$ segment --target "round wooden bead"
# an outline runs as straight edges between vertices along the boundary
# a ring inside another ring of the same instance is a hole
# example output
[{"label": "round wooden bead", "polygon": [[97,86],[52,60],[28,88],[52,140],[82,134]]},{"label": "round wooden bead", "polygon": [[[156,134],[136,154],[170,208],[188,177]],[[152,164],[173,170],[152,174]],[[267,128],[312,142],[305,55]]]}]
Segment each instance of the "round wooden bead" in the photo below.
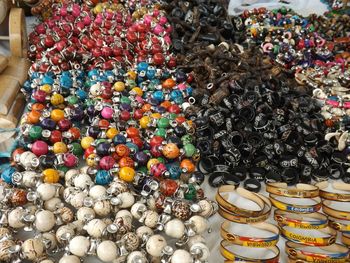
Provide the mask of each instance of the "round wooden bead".
[{"label": "round wooden bead", "polygon": [[88,195],[84,192],[81,192],[74,194],[70,202],[71,205],[75,208],[79,208],[83,206],[84,204],[84,200],[87,196]]},{"label": "round wooden bead", "polygon": [[42,210],[36,214],[35,222],[34,223],[37,230],[41,232],[46,232],[51,230],[55,225],[55,217],[53,213],[53,212],[46,210]]},{"label": "round wooden bead", "polygon": [[47,233],[43,233],[42,236],[45,239],[50,241],[49,244],[48,249],[52,249],[52,250],[56,248],[57,246],[57,240],[55,234],[56,233],[49,232],[45,232]]},{"label": "round wooden bead", "polygon": [[72,179],[72,177],[79,174],[79,170],[75,169],[72,169],[68,170],[65,174],[65,182],[70,182]]},{"label": "round wooden bead", "polygon": [[179,250],[175,250],[175,251],[171,258],[171,263],[192,263],[193,261],[193,260],[189,252],[185,250],[181,249],[177,249]]},{"label": "round wooden bead", "polygon": [[83,222],[87,221],[85,220],[90,220],[94,218],[95,218],[95,212],[92,208],[86,207],[82,207],[78,209],[77,214],[77,219]]},{"label": "round wooden bead", "polygon": [[80,263],[80,259],[76,256],[72,255],[64,255],[59,261],[59,263]]},{"label": "round wooden bead", "polygon": [[86,189],[89,186],[93,184],[93,183],[90,176],[87,174],[83,174],[84,173],[80,174],[76,175],[73,180],[74,186],[82,189]]},{"label": "round wooden bead", "polygon": [[208,200],[203,199],[198,202],[199,207],[200,205],[201,211],[199,214],[199,215],[204,217],[206,218],[210,217],[213,213],[214,211],[212,210],[214,210],[212,205],[211,204]]},{"label": "round wooden bead", "polygon": [[75,225],[69,224],[67,225],[63,225],[58,228],[56,232],[56,238],[59,243],[61,243],[65,241],[66,239],[71,238],[75,235],[74,226]]},{"label": "round wooden bead", "polygon": [[148,240],[146,244],[146,250],[151,256],[156,257],[160,257],[162,253],[162,249],[167,245],[167,243],[164,237],[160,235],[152,235]]},{"label": "round wooden bead", "polygon": [[131,213],[133,217],[137,220],[139,220],[142,216],[142,211],[146,211],[147,209],[146,205],[142,203],[138,203],[138,202],[134,204],[133,205],[131,208]]},{"label": "round wooden bead", "polygon": [[42,200],[45,201],[52,199],[56,194],[56,187],[54,185],[47,183],[42,183],[44,184],[40,184],[37,189],[37,192]]},{"label": "round wooden bead", "polygon": [[13,206],[22,206],[26,204],[27,202],[27,196],[26,198],[27,192],[22,189],[15,189],[11,196],[11,198],[10,200]]},{"label": "round wooden bead", "polygon": [[79,257],[81,257],[85,256],[90,246],[90,242],[88,238],[83,236],[77,236],[70,240],[69,245],[69,251],[73,254]]},{"label": "round wooden bead", "polygon": [[131,221],[129,222],[132,223],[132,219],[133,219],[131,212],[125,209],[121,209],[123,210],[118,211],[115,217],[123,217],[124,219],[125,220]]},{"label": "round wooden bead", "polygon": [[135,250],[139,247],[140,243],[139,237],[135,233],[131,232],[130,232],[126,234],[122,237],[123,242],[124,241],[126,249],[130,252],[134,251]]},{"label": "round wooden bead", "polygon": [[198,235],[195,235],[189,238],[187,245],[188,243],[188,247],[192,247],[192,245],[197,243],[201,243],[205,244],[206,242],[205,238],[203,236],[196,234]]},{"label": "round wooden bead", "polygon": [[104,241],[100,243],[97,248],[97,255],[100,260],[104,262],[110,262],[117,258],[117,247],[115,243],[111,241]]},{"label": "round wooden bead", "polygon": [[44,207],[45,209],[53,212],[57,210],[61,205],[62,204],[62,200],[60,198],[56,197],[52,198],[44,202]]},{"label": "round wooden bead", "polygon": [[72,222],[74,219],[74,214],[72,210],[70,208],[66,207],[61,207],[63,208],[59,208],[57,211],[60,217],[63,222],[64,223],[66,224]]},{"label": "round wooden bead", "polygon": [[89,221],[86,227],[86,231],[87,231],[89,235],[95,238],[100,238],[102,235],[107,226],[106,225],[101,219],[91,219],[93,220]]},{"label": "round wooden bead", "polygon": [[104,217],[110,214],[111,210],[111,205],[109,201],[107,200],[100,200],[95,203],[93,208],[96,214],[102,217]]},{"label": "round wooden bead", "polygon": [[145,219],[144,224],[149,227],[151,228],[155,228],[157,224],[159,215],[158,214],[158,213],[154,211],[149,210],[145,212],[146,216],[145,214]]},{"label": "round wooden bead", "polygon": [[43,244],[40,240],[36,239],[28,239],[24,241],[22,245],[22,252],[25,259],[32,260],[32,261],[35,260],[40,257],[43,253],[44,252],[44,248]]},{"label": "round wooden bead", "polygon": [[100,185],[95,185],[91,187],[89,191],[89,196],[95,199],[102,197],[106,195],[106,188],[104,186]]},{"label": "round wooden bead", "polygon": [[190,218],[189,221],[194,224],[194,229],[197,234],[200,234],[206,231],[208,227],[208,223],[207,219],[204,218],[200,216],[196,215]]},{"label": "round wooden bead", "polygon": [[146,235],[147,236],[152,236],[154,233],[152,229],[146,226],[139,226],[141,227],[137,228],[136,232],[137,236],[141,239]]},{"label": "round wooden bead", "polygon": [[181,220],[177,219],[173,219],[166,223],[164,229],[167,236],[174,238],[181,238],[184,234],[185,230],[185,226],[183,222]]},{"label": "round wooden bead", "polygon": [[9,261],[12,255],[9,252],[9,248],[15,245],[15,242],[11,240],[5,240],[0,242],[0,260],[1,262],[5,262]]},{"label": "round wooden bead", "polygon": [[21,228],[25,226],[25,225],[22,221],[21,223],[21,219],[24,214],[24,210],[18,207],[11,211],[8,215],[8,223],[10,227],[15,228]]},{"label": "round wooden bead", "polygon": [[120,194],[117,196],[121,199],[122,203],[120,206],[120,208],[126,208],[130,207],[135,203],[135,199],[133,195],[129,192],[124,192]]}]

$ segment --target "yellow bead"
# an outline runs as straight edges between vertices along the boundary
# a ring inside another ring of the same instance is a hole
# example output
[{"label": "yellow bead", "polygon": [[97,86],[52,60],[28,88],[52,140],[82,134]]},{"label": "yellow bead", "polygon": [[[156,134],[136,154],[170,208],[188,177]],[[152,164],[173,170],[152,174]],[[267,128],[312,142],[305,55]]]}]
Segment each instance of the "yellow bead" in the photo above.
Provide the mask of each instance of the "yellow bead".
[{"label": "yellow bead", "polygon": [[109,139],[113,139],[118,133],[118,130],[117,129],[112,127],[113,128],[109,128],[106,133],[106,135]]},{"label": "yellow bead", "polygon": [[137,75],[135,71],[129,71],[128,73],[127,71],[127,76],[132,79],[135,80]]},{"label": "yellow bead", "polygon": [[103,7],[101,3],[100,3],[96,5],[93,10],[95,14],[101,13],[103,11]]},{"label": "yellow bead", "polygon": [[66,144],[62,142],[56,142],[53,146],[53,151],[55,154],[60,153],[66,153],[68,150]]},{"label": "yellow bead", "polygon": [[48,94],[51,93],[51,85],[47,84],[44,84],[44,85],[40,87],[40,90],[44,91]]},{"label": "yellow bead", "polygon": [[155,119],[160,119],[162,117],[160,113],[152,113],[150,116]]},{"label": "yellow bead", "polygon": [[96,155],[97,154],[90,154],[86,159],[86,163],[87,165],[92,167],[97,166]]},{"label": "yellow bead", "polygon": [[134,87],[132,90],[133,92],[139,96],[143,96],[143,92],[141,88],[137,87]]},{"label": "yellow bead", "polygon": [[51,111],[51,119],[55,121],[56,122],[60,121],[60,120],[64,119],[64,111],[60,109],[55,109]]},{"label": "yellow bead", "polygon": [[127,167],[122,167],[119,172],[119,178],[124,181],[127,182],[132,182],[134,180],[135,174],[135,170],[133,168]]},{"label": "yellow bead", "polygon": [[82,138],[81,143],[82,148],[85,149],[86,149],[94,142],[94,138],[89,136]]},{"label": "yellow bead", "polygon": [[119,81],[117,82],[113,85],[113,87],[115,91],[121,92],[125,90],[125,86],[124,82]]},{"label": "yellow bead", "polygon": [[151,120],[149,116],[144,116],[140,119],[139,123],[140,121],[140,127],[144,129],[146,129]]},{"label": "yellow bead", "polygon": [[43,181],[46,183],[57,183],[59,180],[59,172],[57,170],[49,168],[50,169],[47,169],[42,172],[43,176]]},{"label": "yellow bead", "polygon": [[64,101],[64,97],[60,94],[53,94],[51,97],[51,104],[55,106],[56,106],[63,103]]},{"label": "yellow bead", "polygon": [[153,158],[154,159],[150,159],[147,163],[147,167],[149,171],[153,165],[161,162],[157,159]]}]

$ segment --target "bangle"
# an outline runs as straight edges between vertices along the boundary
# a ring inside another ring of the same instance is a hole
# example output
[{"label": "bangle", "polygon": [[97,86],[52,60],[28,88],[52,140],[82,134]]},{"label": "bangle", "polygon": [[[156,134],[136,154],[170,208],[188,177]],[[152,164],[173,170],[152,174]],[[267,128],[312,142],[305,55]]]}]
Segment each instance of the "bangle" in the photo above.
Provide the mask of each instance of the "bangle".
[{"label": "bangle", "polygon": [[279,210],[275,210],[274,214],[274,218],[278,223],[281,226],[287,226],[295,228],[308,229],[319,229],[326,228],[328,225],[328,220],[326,216],[320,213],[300,214],[290,213],[285,211]]},{"label": "bangle", "polygon": [[338,203],[342,204],[342,202],[337,202],[328,200],[324,200],[323,202],[322,200],[322,208],[323,212],[329,216],[333,217],[333,218],[345,220],[350,220],[350,211],[342,211],[331,207],[333,203]]},{"label": "bangle", "polygon": [[236,188],[238,188],[240,184],[241,180],[236,176],[233,174],[225,174],[223,181],[225,185],[232,185]]},{"label": "bangle", "polygon": [[329,227],[317,230],[317,231],[330,235],[326,237],[314,237],[314,235],[310,236],[305,236],[301,234],[289,231],[290,227],[284,226],[285,227],[281,227],[281,235],[290,241],[292,241],[300,244],[304,244],[310,246],[327,246],[332,244],[335,243],[336,239],[337,232],[333,229]]},{"label": "bangle", "polygon": [[319,196],[319,191],[318,187],[311,185],[307,184],[303,184],[301,183],[296,185],[296,187],[288,188],[286,183],[267,183],[266,186],[266,191],[272,194],[289,197],[304,198],[311,198]]},{"label": "bangle", "polygon": [[259,248],[267,247],[271,247],[276,245],[278,241],[279,237],[279,228],[276,226],[265,222],[254,224],[246,225],[252,228],[261,229],[271,232],[273,235],[266,237],[253,237],[241,236],[234,233],[238,228],[244,230],[245,225],[238,224],[232,224],[228,221],[224,221],[221,226],[221,237],[226,240],[234,244],[242,246],[251,247],[261,247]]},{"label": "bangle", "polygon": [[318,260],[322,260],[322,262],[339,262],[335,260],[343,260],[341,262],[347,262],[343,259],[348,259],[349,253],[349,249],[342,245],[335,243],[331,245],[327,246],[321,247],[322,252],[315,252],[307,246],[289,241],[285,242],[285,249],[288,256],[292,259],[300,259],[305,260],[308,262],[321,262]]},{"label": "bangle", "polygon": [[[319,187],[319,189],[320,197],[324,199],[336,201],[342,201],[346,202],[350,201],[350,184],[335,182],[331,184],[326,181],[325,181],[317,184],[315,185]],[[348,193],[338,192],[334,192],[323,190],[326,189],[329,185],[331,185],[334,190],[348,191],[346,192]]]},{"label": "bangle", "polygon": [[211,173],[208,179],[208,182],[210,186],[214,187],[218,187],[222,185],[224,181],[224,178],[226,174],[230,174],[228,172],[224,172],[216,171],[212,173]]},{"label": "bangle", "polygon": [[329,226],[338,231],[343,232],[350,232],[350,223],[348,220],[345,224],[345,222],[340,222],[339,219],[337,221],[334,219],[330,217],[328,217],[329,221]]},{"label": "bangle", "polygon": [[262,251],[262,250],[266,251],[270,251],[274,253],[272,257],[264,259],[258,258],[260,259],[249,258],[245,256],[238,255],[238,254],[229,250],[228,251],[228,247],[235,247],[238,249],[236,250],[241,250],[241,246],[233,244],[225,240],[222,240],[220,244],[220,250],[221,254],[226,260],[237,261],[246,261],[264,263],[278,263],[279,261],[279,257],[280,251],[278,247],[276,246],[271,247],[267,248],[246,248],[246,250],[251,250],[253,251],[249,254],[255,254],[258,250]]},{"label": "bangle", "polygon": [[[272,205],[281,210],[296,213],[313,213],[318,211],[321,207],[321,199],[318,197],[313,198],[309,198],[306,200],[311,200],[316,204],[305,205],[291,204],[285,203],[277,199],[283,198],[283,197],[271,194],[269,195]],[[303,198],[298,198],[298,200],[302,199]]]},{"label": "bangle", "polygon": [[347,263],[348,261],[348,259],[326,259],[318,258],[314,260],[311,260],[311,258],[308,262],[308,260],[292,258],[293,257],[288,257],[288,259],[287,263],[307,263],[311,262],[328,263]]},{"label": "bangle", "polygon": [[261,188],[261,184],[259,180],[252,178],[248,178],[250,179],[245,180],[244,185],[243,185],[245,189],[252,192],[257,193],[259,192]]},{"label": "bangle", "polygon": [[268,219],[270,215],[272,206],[270,200],[264,196],[256,194],[257,195],[264,201],[265,205],[262,215],[255,217],[245,217],[234,214],[222,207],[220,207],[218,211],[221,216],[226,219],[232,222],[246,224],[250,224],[262,222]]},{"label": "bangle", "polygon": [[341,241],[344,245],[349,246],[350,246],[350,235],[349,233],[345,233],[343,232],[341,237]]},{"label": "bangle", "polygon": [[[235,189],[235,187],[231,185],[226,185],[219,187],[219,188],[216,195],[216,200],[220,206],[224,208],[232,213],[243,216],[257,216],[262,214],[264,209],[265,205],[264,201],[257,195],[254,193],[248,191],[243,188],[239,188]],[[261,208],[258,210],[250,210],[239,207],[228,201],[227,200],[229,191],[230,192],[234,192],[238,195],[250,200],[258,205]]]}]

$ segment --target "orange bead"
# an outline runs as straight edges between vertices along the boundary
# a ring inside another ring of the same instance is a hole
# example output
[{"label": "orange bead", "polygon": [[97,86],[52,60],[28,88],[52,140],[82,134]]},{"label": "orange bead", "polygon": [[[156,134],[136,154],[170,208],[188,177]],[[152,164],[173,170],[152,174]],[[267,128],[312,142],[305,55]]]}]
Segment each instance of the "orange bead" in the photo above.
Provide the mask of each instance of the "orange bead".
[{"label": "orange bead", "polygon": [[178,116],[178,118],[177,116],[175,120],[177,121],[177,123],[181,124],[186,121],[186,118],[182,116]]},{"label": "orange bead", "polygon": [[102,129],[108,129],[109,125],[110,125],[109,121],[105,120],[107,119],[102,119],[98,122],[98,126]]},{"label": "orange bead", "polygon": [[168,109],[172,104],[170,101],[166,100],[164,101],[159,105],[165,108],[166,109]]},{"label": "orange bead", "polygon": [[130,150],[127,146],[123,144],[120,144],[116,146],[115,149],[115,150],[118,155],[118,156],[122,157],[126,157],[129,156],[130,152]]},{"label": "orange bead", "polygon": [[152,106],[150,105],[152,104],[145,104],[142,106],[142,110],[145,112],[146,112],[150,111]]},{"label": "orange bead", "polygon": [[119,165],[119,167],[127,167],[134,168],[135,164],[132,158],[128,157],[124,157],[120,159],[118,163]]},{"label": "orange bead", "polygon": [[172,143],[168,143],[163,147],[162,152],[165,157],[169,159],[173,159],[177,158],[180,154],[180,151],[176,144]]},{"label": "orange bead", "polygon": [[12,155],[12,161],[15,161],[17,159],[17,155],[19,157],[18,155],[22,154],[24,151],[24,149],[22,148],[18,148],[13,151],[11,157]]},{"label": "orange bead", "polygon": [[31,124],[35,124],[39,122],[39,117],[40,119],[41,113],[38,111],[36,111],[32,110],[32,111],[28,113],[27,118],[27,122]]},{"label": "orange bead", "polygon": [[171,78],[166,79],[162,84],[162,87],[165,89],[169,89],[173,88],[176,84],[176,82]]},{"label": "orange bead", "polygon": [[31,110],[37,111],[41,111],[46,108],[45,107],[43,104],[39,103],[34,103],[31,108]]},{"label": "orange bead", "polygon": [[127,128],[126,132],[128,137],[130,138],[139,137],[139,130],[137,128],[133,127],[128,127],[130,128]]},{"label": "orange bead", "polygon": [[195,171],[195,165],[188,159],[183,159],[180,164],[180,168],[185,169],[187,173],[191,173]]}]

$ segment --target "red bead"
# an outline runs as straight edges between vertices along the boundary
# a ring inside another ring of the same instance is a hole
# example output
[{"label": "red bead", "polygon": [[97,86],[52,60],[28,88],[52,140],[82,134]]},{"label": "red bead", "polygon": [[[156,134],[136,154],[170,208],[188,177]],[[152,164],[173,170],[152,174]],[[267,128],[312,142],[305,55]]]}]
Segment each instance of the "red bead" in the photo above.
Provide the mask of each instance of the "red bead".
[{"label": "red bead", "polygon": [[177,181],[169,179],[165,179],[160,182],[160,192],[166,196],[172,196],[177,191],[178,187]]},{"label": "red bead", "polygon": [[135,164],[132,158],[128,157],[124,157],[120,159],[118,163],[119,165],[119,167],[127,167],[134,168]]},{"label": "red bead", "polygon": [[139,135],[139,130],[137,128],[133,127],[128,127],[130,128],[127,128],[126,132],[128,137],[131,138],[140,136]]},{"label": "red bead", "polygon": [[128,121],[129,120],[131,116],[130,117],[130,112],[126,111],[122,111],[120,114],[120,118],[125,121]]},{"label": "red bead", "polygon": [[136,34],[134,32],[128,31],[126,35],[127,40],[131,43],[133,43],[137,42],[138,38]]},{"label": "red bead", "polygon": [[107,129],[109,127],[110,123],[110,122],[105,119],[101,119],[100,121],[99,119],[98,126],[102,129]]},{"label": "red bead", "polygon": [[169,113],[172,113],[179,114],[181,111],[180,107],[176,104],[172,104],[172,105],[167,108],[169,109],[167,109]]},{"label": "red bead", "polygon": [[153,157],[157,158],[162,156],[162,150],[161,152],[160,147],[159,145],[155,145],[151,147],[150,151]]},{"label": "red bead", "polygon": [[176,67],[177,63],[176,64],[176,59],[173,57],[171,57],[168,62],[168,64],[167,62],[168,67],[172,68]]},{"label": "red bead", "polygon": [[105,99],[109,99],[113,96],[113,92],[111,88],[106,88],[102,90],[102,92],[101,97]]},{"label": "red bead", "polygon": [[48,153],[48,146],[46,142],[39,140],[37,141],[35,141],[32,146],[31,151],[37,156],[39,156],[44,155]]},{"label": "red bead", "polygon": [[144,142],[143,141],[140,137],[134,137],[132,138],[131,139],[132,143],[133,143],[138,146],[139,149],[142,149],[143,147]]},{"label": "red bead", "polygon": [[156,146],[157,146],[161,145],[164,140],[161,136],[153,136],[150,141],[150,145],[151,147]]},{"label": "red bead", "polygon": [[102,157],[99,163],[101,169],[107,170],[111,170],[109,169],[113,168],[114,164],[115,164],[115,160],[110,156],[106,156]]},{"label": "red bead", "polygon": [[57,142],[61,142],[62,140],[62,134],[61,132],[57,130],[53,130],[52,132],[51,130],[50,141],[53,144]]},{"label": "red bead", "polygon": [[54,46],[55,42],[52,36],[48,35],[47,35],[44,40],[44,43],[45,47],[50,48]]},{"label": "red bead", "polygon": [[59,120],[58,123],[59,128],[61,131],[65,131],[69,130],[72,126],[72,124],[70,120],[68,119],[61,119],[63,120]]},{"label": "red bead", "polygon": [[162,53],[163,51],[163,50],[160,44],[154,44],[152,47],[152,53],[154,54],[158,53]]},{"label": "red bead", "polygon": [[130,155],[130,149],[124,144],[120,144],[115,147],[115,151],[118,155],[120,157],[126,157]]},{"label": "red bead", "polygon": [[155,177],[161,177],[167,170],[166,166],[164,165],[166,164],[161,163],[157,163],[153,165],[152,164],[150,171],[151,175],[153,175]]},{"label": "red bead", "polygon": [[90,146],[85,150],[84,155],[85,160],[90,154],[94,153],[95,148],[92,146]]},{"label": "red bead", "polygon": [[38,102],[41,102],[39,103],[45,102],[46,98],[46,92],[42,90],[36,90],[33,95],[34,99]]},{"label": "red bead", "polygon": [[157,53],[153,55],[153,60],[156,65],[162,65],[164,63],[165,59],[162,53]]},{"label": "red bead", "polygon": [[143,113],[144,113],[142,109],[136,109],[134,112],[133,116],[135,120],[138,120],[142,118],[143,117]]},{"label": "red bead", "polygon": [[74,155],[70,153],[66,153],[64,156],[64,165],[68,167],[73,167],[77,165],[78,163],[78,158]]}]

